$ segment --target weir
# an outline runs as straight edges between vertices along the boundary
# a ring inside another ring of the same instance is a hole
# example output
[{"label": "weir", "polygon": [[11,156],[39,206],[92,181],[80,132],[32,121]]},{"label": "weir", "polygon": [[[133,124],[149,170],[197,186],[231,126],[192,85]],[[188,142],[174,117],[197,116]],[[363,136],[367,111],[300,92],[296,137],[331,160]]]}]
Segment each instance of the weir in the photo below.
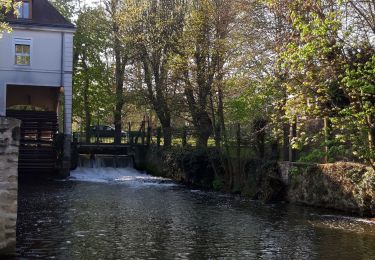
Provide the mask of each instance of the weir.
[{"label": "weir", "polygon": [[82,168],[125,168],[134,167],[134,160],[133,156],[129,155],[119,155],[99,154],[79,154],[78,166]]},{"label": "weir", "polygon": [[79,167],[80,168],[127,168],[131,167],[139,170],[143,169],[147,153],[149,147],[147,145],[127,144],[116,145],[112,144],[87,144],[77,143],[77,154],[78,160],[73,168]]}]

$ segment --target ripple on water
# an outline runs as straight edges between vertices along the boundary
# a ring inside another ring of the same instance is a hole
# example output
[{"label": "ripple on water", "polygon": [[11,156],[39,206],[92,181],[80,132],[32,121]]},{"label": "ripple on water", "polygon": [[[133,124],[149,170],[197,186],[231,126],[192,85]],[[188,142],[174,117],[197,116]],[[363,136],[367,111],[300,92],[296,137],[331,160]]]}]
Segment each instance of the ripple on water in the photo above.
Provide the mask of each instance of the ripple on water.
[{"label": "ripple on water", "polygon": [[311,214],[312,218],[309,222],[315,227],[320,228],[332,229],[339,230],[343,232],[358,233],[364,234],[372,236],[375,236],[375,223],[373,220],[362,218],[338,215],[323,215]]},{"label": "ripple on water", "polygon": [[212,259],[222,258],[237,259],[375,259],[375,225],[355,219],[325,215],[314,209],[296,207],[281,204],[265,205],[257,202],[240,199],[218,193],[192,190],[173,184],[169,180],[154,177],[129,169],[78,169],[72,173],[70,181],[56,181],[29,183],[19,188],[19,197],[17,250],[18,256],[27,259],[33,258],[82,259]]}]

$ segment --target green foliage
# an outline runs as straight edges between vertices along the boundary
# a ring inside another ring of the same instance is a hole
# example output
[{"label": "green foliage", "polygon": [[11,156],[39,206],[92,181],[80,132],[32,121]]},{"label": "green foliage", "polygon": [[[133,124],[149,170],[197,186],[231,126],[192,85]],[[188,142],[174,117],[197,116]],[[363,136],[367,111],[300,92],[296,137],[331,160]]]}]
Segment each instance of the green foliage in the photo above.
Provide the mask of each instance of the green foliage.
[{"label": "green foliage", "polygon": [[[229,126],[237,123],[241,124],[241,139],[247,150],[240,150],[244,156],[253,156],[254,144],[260,152],[263,144],[278,140],[278,147],[283,147],[283,155],[287,154],[289,145],[299,153],[299,160],[305,162],[323,162],[327,157],[329,162],[340,160],[352,160],[364,162],[374,165],[375,113],[375,51],[372,21],[372,16],[375,4],[368,2],[373,8],[365,12],[358,12],[363,7],[361,3],[353,1],[350,6],[345,1],[261,0],[215,1],[211,0],[197,1],[145,1],[116,0],[108,3],[107,10],[114,3],[118,8],[112,13],[100,8],[84,8],[78,15],[75,41],[74,100],[74,114],[78,120],[95,121],[102,118],[97,109],[102,109],[106,121],[111,121],[113,110],[126,101],[128,111],[150,111],[158,119],[151,123],[155,126],[160,124],[166,129],[185,125],[194,126],[197,146],[206,147],[210,144],[220,147],[235,144],[235,137]],[[125,76],[120,79],[117,72],[119,67],[114,58],[118,53],[128,52],[123,58],[128,60]],[[115,89],[119,82],[124,83],[125,98]],[[296,123],[295,137],[288,135]],[[258,121],[265,122],[261,127],[255,127]],[[174,139],[172,143],[178,145],[182,140]],[[231,156],[232,148],[225,147]],[[164,136],[165,143],[169,142],[168,136]]]},{"label": "green foliage", "polygon": [[20,3],[16,1],[8,0],[0,0],[0,40],[2,37],[2,33],[4,32],[8,32],[8,33],[12,32],[12,30],[10,26],[4,20],[6,16],[6,15],[13,14],[11,13],[17,14],[17,8]]},{"label": "green foliage", "polygon": [[322,162],[322,160],[326,155],[326,153],[321,148],[319,149],[314,149],[306,154],[301,154],[299,161],[299,162],[312,163]]},{"label": "green foliage", "polygon": [[241,92],[234,98],[227,101],[227,115],[230,120],[234,122],[240,122],[245,125],[251,123],[254,119],[261,118],[265,118],[270,115],[267,115],[268,109],[273,100],[276,96],[273,89],[264,83],[251,82],[250,80],[239,77],[234,77],[226,82],[226,89],[241,90]]},{"label": "green foliage", "polygon": [[217,191],[221,191],[224,187],[224,183],[223,179],[219,177],[215,177],[215,178],[212,183],[212,185],[213,189]]},{"label": "green foliage", "polygon": [[74,39],[74,71],[73,80],[74,86],[73,109],[73,113],[77,121],[82,121],[82,118],[86,120],[87,111],[91,118],[89,119],[95,122],[105,120],[110,115],[114,105],[114,97],[111,90],[113,82],[112,68],[103,57],[106,57],[107,52],[111,43],[108,38],[109,28],[109,23],[102,8],[87,9],[82,10],[77,19],[77,30]]},{"label": "green foliage", "polygon": [[359,61],[357,61],[351,65],[346,65],[345,73],[342,78],[343,88],[350,98],[351,100],[350,106],[346,107],[340,111],[341,119],[339,126],[344,129],[353,134],[349,135],[348,141],[352,142],[353,150],[357,157],[370,162],[375,158],[375,153],[374,146],[369,139],[371,136],[371,129],[375,129],[375,81],[374,77],[375,69],[375,55],[370,54],[375,52],[373,50],[369,53],[365,53],[368,57],[358,54]]},{"label": "green foliage", "polygon": [[290,178],[295,178],[303,173],[303,169],[300,167],[291,166],[289,170],[289,175],[292,177]]},{"label": "green foliage", "polygon": [[[354,31],[343,22],[347,6],[342,1],[335,1],[325,4],[319,1],[314,2],[298,1],[287,1],[283,7],[278,6],[276,1],[266,1],[272,8],[283,8],[286,13],[286,20],[295,36],[286,41],[278,54],[280,67],[283,77],[283,86],[285,90],[285,102],[282,109],[289,120],[293,120],[297,118],[300,125],[312,120],[317,120],[327,117],[333,122],[326,138],[323,133],[312,133],[307,131],[300,133],[293,139],[293,149],[302,150],[305,146],[315,146],[302,155],[301,161],[319,161],[326,156],[332,159],[342,159],[355,158],[373,164],[374,152],[374,122],[375,106],[374,99],[375,95],[374,74],[374,49],[364,37],[361,41],[357,38],[355,43],[351,41],[359,31]],[[328,153],[324,151],[328,148]]]},{"label": "green foliage", "polygon": [[289,7],[291,11],[290,17],[293,28],[298,36],[294,41],[287,43],[285,51],[280,54],[280,61],[289,78],[285,86],[288,98],[285,107],[286,115],[291,119],[297,115],[302,116],[318,116],[324,114],[330,113],[333,108],[330,103],[330,98],[329,89],[333,81],[337,81],[337,77],[340,72],[336,66],[341,62],[337,56],[337,51],[340,47],[340,43],[337,41],[338,33],[341,24],[339,19],[339,12],[335,9],[325,8],[318,3],[313,4],[315,9],[304,8],[304,1],[296,1]]},{"label": "green foliage", "polygon": [[51,0],[51,2],[56,9],[68,20],[71,21],[76,11],[76,10],[75,6],[77,5],[77,1],[75,0]]}]

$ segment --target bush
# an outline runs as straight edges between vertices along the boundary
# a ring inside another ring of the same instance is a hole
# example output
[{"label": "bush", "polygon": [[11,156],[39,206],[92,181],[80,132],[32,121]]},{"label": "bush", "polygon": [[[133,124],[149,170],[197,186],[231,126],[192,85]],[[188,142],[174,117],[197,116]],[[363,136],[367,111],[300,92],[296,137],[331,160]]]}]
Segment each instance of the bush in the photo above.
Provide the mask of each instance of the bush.
[{"label": "bush", "polygon": [[224,182],[222,178],[218,177],[215,177],[215,178],[212,183],[212,186],[214,190],[218,191],[222,190],[224,186]]}]

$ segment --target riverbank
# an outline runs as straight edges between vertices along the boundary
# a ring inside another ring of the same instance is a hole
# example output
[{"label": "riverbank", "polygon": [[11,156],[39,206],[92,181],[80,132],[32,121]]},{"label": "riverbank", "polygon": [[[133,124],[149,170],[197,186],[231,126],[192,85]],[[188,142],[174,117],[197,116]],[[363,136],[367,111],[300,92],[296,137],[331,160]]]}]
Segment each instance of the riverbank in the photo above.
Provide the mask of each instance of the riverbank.
[{"label": "riverbank", "polygon": [[366,217],[375,217],[375,173],[372,168],[361,164],[342,162],[331,164],[306,164],[283,162],[274,162],[242,158],[240,160],[227,157],[216,149],[202,150],[175,148],[170,149],[152,148],[146,155],[145,163],[140,167],[153,175],[170,178],[179,182],[204,189],[210,189],[238,194],[266,202],[284,201],[291,203],[338,210]]}]

